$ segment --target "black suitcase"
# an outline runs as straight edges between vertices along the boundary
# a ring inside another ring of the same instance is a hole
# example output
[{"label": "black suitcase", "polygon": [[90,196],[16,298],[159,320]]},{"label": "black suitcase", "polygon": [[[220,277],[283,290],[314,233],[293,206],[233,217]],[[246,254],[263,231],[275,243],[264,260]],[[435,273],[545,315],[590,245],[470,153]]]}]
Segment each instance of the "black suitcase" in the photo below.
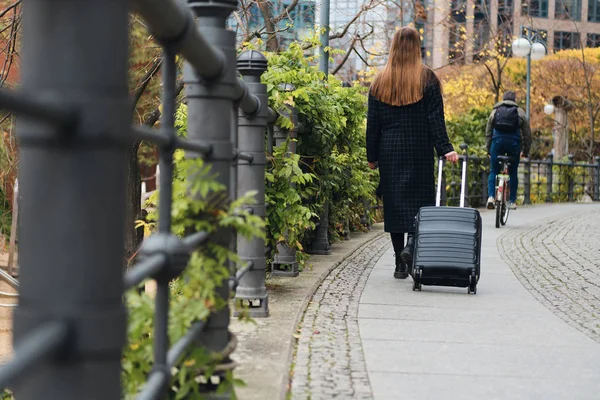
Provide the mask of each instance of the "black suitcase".
[{"label": "black suitcase", "polygon": [[412,274],[414,282],[413,290],[421,290],[423,285],[464,287],[468,288],[468,293],[476,294],[480,273],[482,229],[482,221],[479,211],[471,208],[464,208],[467,161],[467,157],[463,157],[460,207],[440,207],[442,175],[444,160],[442,156],[439,161],[437,190],[435,207],[423,207],[419,210],[416,220],[415,247]]}]

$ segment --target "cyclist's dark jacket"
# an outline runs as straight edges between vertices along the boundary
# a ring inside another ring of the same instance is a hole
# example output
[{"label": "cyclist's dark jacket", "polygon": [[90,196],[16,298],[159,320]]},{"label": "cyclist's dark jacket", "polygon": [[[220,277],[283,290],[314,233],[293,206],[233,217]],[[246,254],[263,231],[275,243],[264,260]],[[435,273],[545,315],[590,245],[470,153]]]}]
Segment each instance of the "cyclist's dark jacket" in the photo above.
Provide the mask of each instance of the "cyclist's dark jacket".
[{"label": "cyclist's dark jacket", "polygon": [[524,155],[529,155],[532,140],[529,122],[527,120],[525,111],[520,108],[518,108],[519,120],[519,129],[515,132],[508,133],[496,131],[493,126],[494,121],[494,117],[498,108],[502,106],[510,106],[519,107],[517,103],[509,100],[505,100],[496,104],[488,120],[486,128],[486,147],[489,154],[493,138],[502,136],[507,137],[513,137],[521,141],[521,150]]}]

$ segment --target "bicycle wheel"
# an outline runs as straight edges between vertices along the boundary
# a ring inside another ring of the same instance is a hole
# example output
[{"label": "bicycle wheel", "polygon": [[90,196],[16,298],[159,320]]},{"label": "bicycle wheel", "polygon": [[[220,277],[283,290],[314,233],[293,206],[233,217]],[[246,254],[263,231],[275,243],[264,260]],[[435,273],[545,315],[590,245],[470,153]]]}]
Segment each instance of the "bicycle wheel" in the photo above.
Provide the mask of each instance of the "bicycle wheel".
[{"label": "bicycle wheel", "polygon": [[501,220],[500,221],[502,226],[506,225],[508,218],[510,210],[508,206],[508,202],[510,194],[510,187],[509,185],[510,183],[508,179],[506,182],[505,180],[505,185],[503,193],[504,193],[502,204],[501,216]]},{"label": "bicycle wheel", "polygon": [[509,212],[510,210],[506,202],[502,202],[502,206],[501,219],[500,221],[502,226],[506,225],[506,224],[508,220]]},{"label": "bicycle wheel", "polygon": [[502,217],[502,209],[504,206],[504,202],[502,201],[496,201],[496,207],[495,205],[496,210],[496,214],[495,225],[496,228],[500,228]]}]

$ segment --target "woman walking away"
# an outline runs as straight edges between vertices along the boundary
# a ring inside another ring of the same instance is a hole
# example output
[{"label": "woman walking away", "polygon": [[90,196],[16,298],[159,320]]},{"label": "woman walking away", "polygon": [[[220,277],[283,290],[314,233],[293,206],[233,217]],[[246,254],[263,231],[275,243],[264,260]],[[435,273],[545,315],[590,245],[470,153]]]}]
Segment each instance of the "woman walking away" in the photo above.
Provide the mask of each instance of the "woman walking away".
[{"label": "woman walking away", "polygon": [[[412,264],[414,245],[415,217],[421,207],[435,205],[433,147],[439,156],[444,155],[448,161],[455,162],[459,159],[449,140],[446,130],[440,81],[434,73],[421,63],[420,35],[414,28],[405,27],[395,32],[386,66],[379,72],[371,86],[368,101],[367,138],[367,156],[370,169],[380,168],[380,186],[384,207],[384,230],[390,233],[396,258],[395,279],[405,279],[408,275],[408,269]],[[408,233],[406,247],[404,241],[404,234]]]}]

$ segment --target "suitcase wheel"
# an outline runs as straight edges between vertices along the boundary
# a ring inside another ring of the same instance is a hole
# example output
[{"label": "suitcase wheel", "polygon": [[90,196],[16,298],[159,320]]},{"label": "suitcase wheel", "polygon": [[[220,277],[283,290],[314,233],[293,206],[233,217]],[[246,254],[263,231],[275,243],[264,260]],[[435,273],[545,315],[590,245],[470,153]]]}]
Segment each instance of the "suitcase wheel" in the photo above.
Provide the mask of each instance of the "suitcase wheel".
[{"label": "suitcase wheel", "polygon": [[468,294],[474,294],[474,296],[477,292],[477,281],[475,272],[473,271],[469,277],[469,285],[467,289],[468,289]]},{"label": "suitcase wheel", "polygon": [[419,290],[420,292],[422,289],[422,285],[420,282],[421,272],[420,268],[415,268],[413,272],[413,281],[414,279],[413,286],[413,291]]}]

